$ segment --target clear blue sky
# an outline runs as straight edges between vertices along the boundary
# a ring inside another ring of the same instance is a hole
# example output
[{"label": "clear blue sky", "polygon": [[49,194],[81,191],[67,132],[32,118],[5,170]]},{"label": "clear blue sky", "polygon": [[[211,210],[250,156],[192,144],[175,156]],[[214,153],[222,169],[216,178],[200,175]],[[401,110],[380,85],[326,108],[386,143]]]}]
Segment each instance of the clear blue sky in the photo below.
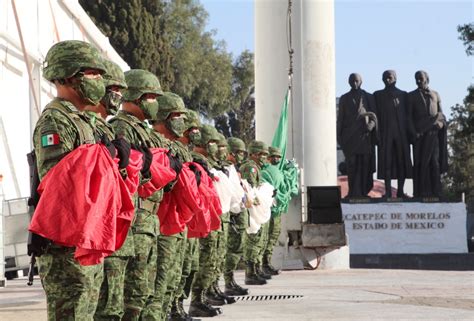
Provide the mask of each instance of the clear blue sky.
[{"label": "clear blue sky", "polygon": [[[474,21],[474,9],[473,2],[468,0],[438,1],[415,1],[335,0],[336,47],[336,92],[339,97],[348,90],[347,78],[350,73],[357,72],[363,76],[363,89],[371,92],[383,88],[381,77],[383,70],[392,69],[397,71],[398,77],[397,86],[401,89],[409,91],[415,89],[414,73],[421,68],[430,74],[430,86],[440,93],[445,111],[449,117],[449,108],[456,103],[461,103],[467,93],[466,89],[473,80],[474,68],[472,59],[466,56],[462,42],[458,40],[457,25]],[[209,13],[208,29],[218,29],[217,38],[225,40],[229,51],[236,57],[245,49],[253,50],[254,1],[250,0],[200,0]]]}]

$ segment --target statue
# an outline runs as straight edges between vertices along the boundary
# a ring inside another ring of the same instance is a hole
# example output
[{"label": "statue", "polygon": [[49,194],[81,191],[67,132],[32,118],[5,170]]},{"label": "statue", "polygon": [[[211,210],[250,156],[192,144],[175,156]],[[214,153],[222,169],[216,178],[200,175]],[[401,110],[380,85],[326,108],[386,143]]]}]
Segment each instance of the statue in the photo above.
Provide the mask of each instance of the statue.
[{"label": "statue", "polygon": [[375,114],[375,104],[373,96],[360,88],[363,80],[359,74],[353,73],[349,77],[349,83],[351,90],[340,97],[339,104],[337,126],[338,142],[343,151],[347,168],[348,180],[349,186],[348,197],[364,197],[369,193],[373,185],[373,174],[375,171],[375,148],[377,118]]},{"label": "statue", "polygon": [[424,71],[417,71],[415,74],[416,83],[418,88],[408,94],[408,108],[410,115],[410,128],[411,134],[414,138],[413,148],[414,168],[413,172],[414,180],[414,196],[419,197],[439,197],[441,193],[441,186],[440,175],[447,171],[447,139],[446,118],[442,112],[440,96],[436,91],[429,89],[428,85],[429,81],[429,75]]},{"label": "statue", "polygon": [[384,89],[374,92],[376,107],[376,112],[379,124],[378,163],[378,179],[385,179],[385,197],[391,197],[391,179],[398,179],[398,184],[397,197],[404,197],[404,188],[405,178],[412,178],[412,165],[410,155],[410,147],[408,137],[408,131],[407,108],[406,104],[407,94],[406,92],[396,88],[396,72],[392,70],[388,70],[383,73],[382,79],[385,85]]}]

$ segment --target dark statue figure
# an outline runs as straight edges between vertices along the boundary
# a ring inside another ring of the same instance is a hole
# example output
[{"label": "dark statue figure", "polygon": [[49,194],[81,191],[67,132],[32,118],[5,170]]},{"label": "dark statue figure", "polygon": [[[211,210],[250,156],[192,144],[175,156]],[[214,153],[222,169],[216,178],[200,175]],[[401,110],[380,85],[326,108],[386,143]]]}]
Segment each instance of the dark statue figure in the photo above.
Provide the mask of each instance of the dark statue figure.
[{"label": "dark statue figure", "polygon": [[382,79],[385,85],[384,89],[374,92],[376,107],[376,112],[379,124],[378,161],[378,178],[385,180],[385,197],[391,197],[391,179],[398,179],[398,184],[397,197],[404,197],[404,188],[405,178],[412,178],[412,165],[410,155],[410,149],[408,133],[407,93],[395,87],[396,81],[396,73],[392,70],[388,70],[383,73]]},{"label": "dark statue figure", "polygon": [[373,185],[373,174],[375,171],[375,145],[377,128],[377,118],[375,114],[375,104],[373,96],[360,88],[363,80],[359,74],[354,73],[349,76],[349,83],[352,89],[341,97],[339,101],[339,106],[337,122],[337,132],[338,142],[342,149],[344,154],[346,163],[349,187],[348,197],[364,197],[369,193]]},{"label": "dark statue figure", "polygon": [[442,112],[440,95],[435,91],[428,88],[429,80],[428,74],[424,71],[417,71],[415,74],[416,83],[418,88],[408,94],[408,108],[410,115],[410,131],[413,138],[413,147],[414,169],[413,173],[414,191],[414,197],[439,197],[441,193],[441,186],[440,175],[447,171],[447,140],[446,119]]}]

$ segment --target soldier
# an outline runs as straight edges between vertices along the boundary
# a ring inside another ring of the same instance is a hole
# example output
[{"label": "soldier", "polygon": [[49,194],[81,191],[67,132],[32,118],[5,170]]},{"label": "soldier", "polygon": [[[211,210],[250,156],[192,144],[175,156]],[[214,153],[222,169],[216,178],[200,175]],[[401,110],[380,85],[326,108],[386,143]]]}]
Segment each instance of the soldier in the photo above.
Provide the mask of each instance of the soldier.
[{"label": "soldier", "polygon": [[[158,236],[157,241],[158,254],[157,261],[157,270],[154,291],[153,295],[149,299],[142,315],[142,320],[165,320],[171,306],[171,302],[175,296],[175,292],[181,278],[181,273],[186,247],[186,231],[172,234],[165,233],[162,228],[162,233]],[[186,147],[176,139],[182,137],[185,129],[185,119],[186,109],[183,100],[176,94],[169,92],[165,92],[158,100],[159,107],[153,125],[154,131],[165,137],[171,150],[179,159],[180,163],[190,162],[192,159],[191,155]],[[170,222],[161,221],[161,228]]]},{"label": "soldier", "polygon": [[[245,278],[245,284],[250,285],[262,285],[267,283],[266,280],[272,277],[260,270],[260,265],[258,261],[258,256],[263,245],[261,244],[262,236],[265,232],[261,227],[258,232],[254,234],[247,234],[244,252],[244,259],[246,263]],[[247,180],[250,185],[255,188],[261,184],[261,169],[266,163],[268,155],[268,147],[264,142],[258,141],[253,141],[248,145],[249,159],[241,165],[240,169],[242,178]]]},{"label": "soldier", "polygon": [[[85,42],[72,40],[57,43],[49,49],[44,62],[43,76],[55,85],[57,90],[57,96],[44,109],[35,127],[33,138],[33,143],[37,157],[37,166],[40,179],[66,155],[83,144],[92,144],[96,142],[93,129],[88,123],[82,112],[89,105],[97,105],[105,93],[105,87],[101,76],[105,71],[101,56],[97,49]],[[97,298],[103,275],[103,264],[82,266],[74,258],[75,248],[52,243],[38,259],[40,276],[47,299],[48,320],[91,320],[96,309],[97,301],[90,298]]]},{"label": "soldier", "polygon": [[[243,208],[241,212],[237,214],[231,212],[230,221],[230,225],[227,246],[227,252],[224,269],[225,290],[225,294],[230,295],[248,295],[248,289],[244,288],[237,284],[234,278],[234,272],[243,255],[244,236],[246,235],[245,230],[248,226],[248,212],[246,208]],[[234,137],[230,137],[228,140],[230,151],[228,158],[234,165],[239,172],[240,165],[245,161],[246,153],[246,148],[245,144],[241,139]]]},{"label": "soldier", "polygon": [[[227,250],[227,243],[230,218],[230,212],[226,212],[221,214],[221,230],[218,234],[217,246],[216,250],[217,256],[216,268],[214,272],[213,281],[207,292],[207,298],[211,304],[216,305],[231,304],[236,302],[234,298],[228,296],[221,291],[218,284],[221,273],[222,274],[224,267]],[[226,167],[232,164],[227,160],[228,154],[228,145],[224,136],[219,133],[218,135],[219,139],[217,145],[218,149],[216,154],[209,157],[216,162],[215,168],[225,173],[229,178],[229,171]]]},{"label": "soldier", "polygon": [[[194,276],[199,267],[199,238],[187,236],[186,249],[184,253],[184,259],[181,271],[181,275],[176,278],[180,280],[171,303],[171,307],[170,320],[175,321],[192,320],[183,308],[183,301],[189,297]],[[179,142],[187,146],[189,151],[200,142],[201,138],[200,130],[201,124],[197,112],[188,109],[186,112],[185,125],[185,131],[182,137],[178,138]],[[192,161],[192,156],[189,152],[189,154]]]},{"label": "soldier", "polygon": [[281,230],[281,223],[282,205],[288,201],[287,189],[284,180],[285,179],[283,174],[279,167],[282,157],[281,151],[279,148],[270,146],[268,159],[269,163],[262,171],[262,178],[273,186],[276,192],[274,192],[276,201],[274,205],[271,209],[271,217],[268,226],[268,236],[263,248],[262,261],[263,265],[262,268],[265,273],[272,275],[279,275],[279,270],[275,269],[271,264],[271,259],[274,247],[279,237]]},{"label": "soldier", "polygon": [[[214,275],[209,272],[216,271],[217,255],[216,251],[219,231],[211,231],[207,237],[199,239],[200,248],[199,259],[199,268],[194,277],[194,281],[192,285],[191,298],[191,304],[189,310],[189,315],[193,317],[213,317],[223,312],[219,308],[215,308],[210,305],[206,299],[206,291],[212,284]],[[201,136],[201,140],[194,148],[192,155],[195,162],[200,163],[208,171],[218,164],[210,157],[212,156],[215,158],[218,150],[217,142],[219,141],[218,131],[210,125],[204,125],[200,128]]]},{"label": "soldier", "polygon": [[[101,286],[97,309],[94,316],[94,320],[121,320],[124,313],[124,294],[125,271],[129,258],[134,256],[133,234],[130,228],[125,241],[121,248],[104,259],[104,280]],[[106,89],[106,93],[98,105],[86,108],[86,114],[91,125],[100,133],[105,135],[110,141],[114,141],[115,135],[112,126],[105,121],[107,116],[114,116],[118,111],[122,102],[122,90],[127,88],[125,81],[124,73],[118,65],[111,61],[105,59],[103,63],[107,70],[103,76]],[[126,177],[126,167],[129,161],[130,145],[124,138],[117,138],[115,145],[120,159],[119,168],[123,177]]]},{"label": "soldier", "polygon": [[[132,227],[133,239],[135,247],[135,254],[128,262],[125,274],[124,307],[125,311],[122,320],[139,320],[142,311],[146,304],[147,300],[153,289],[156,275],[156,239],[158,232],[158,221],[156,213],[162,197],[162,191],[159,190],[146,199],[135,196],[136,202],[135,219]],[[144,120],[154,118],[158,110],[157,97],[163,94],[159,81],[156,76],[146,70],[135,69],[125,72],[125,80],[128,88],[123,91],[124,102],[122,109],[115,117],[110,120],[116,135],[123,137],[143,152],[143,166],[141,172],[141,183],[148,182],[151,178],[150,167],[153,157],[148,148],[164,146],[164,142],[158,138]]]}]

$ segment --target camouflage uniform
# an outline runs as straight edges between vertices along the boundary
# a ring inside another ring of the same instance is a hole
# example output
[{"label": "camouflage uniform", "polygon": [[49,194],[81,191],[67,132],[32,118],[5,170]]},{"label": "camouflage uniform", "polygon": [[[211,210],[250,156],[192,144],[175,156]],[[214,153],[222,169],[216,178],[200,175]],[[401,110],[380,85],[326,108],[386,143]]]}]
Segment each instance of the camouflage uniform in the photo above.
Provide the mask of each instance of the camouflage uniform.
[{"label": "camouflage uniform", "polygon": [[[230,218],[227,246],[227,252],[224,265],[224,276],[226,291],[225,293],[229,295],[243,295],[248,294],[248,290],[243,288],[236,284],[233,273],[236,269],[239,262],[243,256],[245,235],[246,235],[245,229],[248,227],[248,212],[246,208],[237,214],[231,213]],[[236,163],[234,166],[240,173],[240,166],[244,156],[239,160],[239,153],[246,153],[246,147],[244,142],[238,138],[232,137],[228,139],[229,148]]]},{"label": "camouflage uniform", "polygon": [[[186,231],[171,235],[159,235],[157,239],[157,245],[158,251],[156,276],[153,294],[149,298],[145,307],[142,313],[141,320],[145,321],[152,320],[165,320],[168,312],[171,306],[171,302],[174,298],[176,289],[179,283],[181,276],[181,272],[186,246]],[[159,106],[155,121],[161,121],[165,122],[171,113],[185,113],[186,111],[182,99],[178,96],[169,92],[165,92],[158,100]],[[176,141],[167,140],[167,147],[183,162],[192,160],[186,147]],[[155,132],[156,135],[161,136],[161,134]]]},{"label": "camouflage uniform", "polygon": [[[40,278],[47,297],[48,321],[65,320],[91,320],[95,311],[100,285],[102,281],[102,264],[87,266],[80,265],[74,258],[75,248],[61,246],[53,243],[46,250],[38,259]],[[35,127],[33,138],[33,144],[36,152],[38,172],[40,179],[67,154],[83,144],[90,143],[95,143],[95,135],[83,114],[71,102],[56,97],[43,111]],[[100,55],[97,50],[89,44],[81,41],[64,41],[56,44],[49,50],[46,56],[43,74],[47,80],[52,81],[75,77],[83,84],[89,81],[83,79],[80,73],[82,68],[96,69],[104,72],[105,68],[101,63]],[[92,86],[86,90],[74,88],[85,99],[94,102],[106,91],[101,79],[88,83]],[[57,140],[48,141],[48,137],[57,137]]]},{"label": "camouflage uniform", "polygon": [[[135,219],[132,226],[133,239],[135,250],[134,256],[127,263],[125,275],[124,303],[125,309],[122,320],[139,320],[142,311],[146,304],[148,298],[153,291],[156,272],[157,251],[156,244],[156,238],[159,231],[159,223],[156,213],[162,197],[162,191],[158,191],[146,199],[136,197]],[[117,136],[124,138],[136,146],[144,145],[149,148],[158,147],[163,147],[163,142],[146,124],[127,112],[121,111],[110,121]],[[125,77],[128,87],[124,92],[124,100],[129,101],[137,101],[144,93],[163,94],[158,80],[153,74],[143,70],[131,70],[125,73]],[[146,182],[147,178],[142,178],[142,182]],[[144,108],[140,107],[145,113]]]},{"label": "camouflage uniform", "polygon": [[[246,284],[266,284],[265,279],[272,277],[268,275],[262,275],[260,268],[259,255],[262,251],[263,247],[263,240],[266,232],[264,226],[261,227],[256,234],[246,234],[246,241],[244,251],[244,259],[246,262]],[[258,187],[262,182],[260,171],[261,171],[261,165],[257,164],[254,159],[248,159],[240,168],[242,178],[247,180],[252,187]],[[260,153],[265,154],[265,160],[268,153],[268,147],[263,142],[257,141],[252,141],[248,148],[251,155],[256,155]]]}]

